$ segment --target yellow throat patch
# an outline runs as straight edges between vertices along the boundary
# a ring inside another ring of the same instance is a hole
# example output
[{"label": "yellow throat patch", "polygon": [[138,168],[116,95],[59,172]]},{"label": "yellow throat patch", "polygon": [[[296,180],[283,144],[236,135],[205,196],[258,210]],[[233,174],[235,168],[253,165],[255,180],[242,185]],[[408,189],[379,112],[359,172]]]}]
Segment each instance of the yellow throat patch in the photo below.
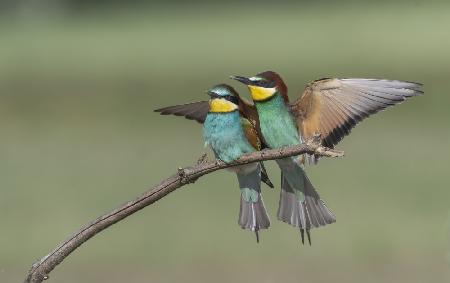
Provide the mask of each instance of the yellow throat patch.
[{"label": "yellow throat patch", "polygon": [[267,88],[256,86],[251,85],[247,86],[249,87],[253,101],[262,101],[267,99],[271,97],[275,94],[276,90],[276,88]]},{"label": "yellow throat patch", "polygon": [[210,112],[219,113],[223,113],[230,112],[234,111],[238,109],[238,106],[235,104],[222,98],[215,98],[209,101],[210,111]]}]

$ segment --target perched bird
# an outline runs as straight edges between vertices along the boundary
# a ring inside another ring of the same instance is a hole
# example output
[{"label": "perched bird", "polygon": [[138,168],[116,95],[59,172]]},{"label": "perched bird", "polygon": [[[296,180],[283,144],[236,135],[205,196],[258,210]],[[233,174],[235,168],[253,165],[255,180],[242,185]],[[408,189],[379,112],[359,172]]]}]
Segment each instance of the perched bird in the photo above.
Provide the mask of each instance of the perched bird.
[{"label": "perched bird", "polygon": [[[267,148],[267,146],[261,139],[262,137],[260,131],[258,114],[254,105],[243,98],[229,85],[222,85],[230,91],[230,92],[236,99],[240,115],[250,122],[246,127],[245,133],[247,138],[255,148],[262,149]],[[169,115],[182,116],[190,120],[194,120],[203,125],[210,110],[209,101],[205,101],[201,101],[166,107],[154,110],[162,115]],[[263,162],[261,162],[261,178],[263,182],[267,184],[270,188],[274,188],[274,187],[268,176]],[[211,91],[207,91],[208,94]]]},{"label": "perched bird", "polygon": [[[264,119],[269,118],[273,110],[283,113],[275,118],[288,125],[276,127],[274,121],[264,122],[267,128],[273,128],[274,134],[267,134],[272,143],[268,142],[262,134],[257,109],[243,99],[239,98],[239,108],[255,125],[264,148],[276,146],[280,132],[284,132],[282,140],[294,143],[302,142],[320,134],[322,145],[332,148],[349,133],[354,126],[367,117],[388,107],[402,102],[408,98],[422,94],[421,84],[417,83],[392,80],[362,79],[338,79],[326,78],[313,81],[306,86],[302,96],[293,102],[289,102],[287,87],[279,75],[272,71],[267,71],[250,78],[235,76],[231,77],[247,85],[256,104],[265,105],[259,108],[268,108]],[[278,219],[299,227],[303,243],[305,229],[310,242],[309,230],[314,227],[318,227],[334,222],[335,218],[322,202],[317,193],[299,166],[304,160],[294,158],[290,161],[286,160],[280,163],[294,163],[291,169],[303,177],[304,192],[293,189],[282,175],[282,189],[278,214]],[[209,110],[208,101],[200,101],[187,104],[168,107],[156,110],[163,115],[171,114],[184,117],[203,123]],[[309,163],[318,163],[318,156],[306,156]],[[275,99],[277,102],[264,103]],[[280,130],[285,127],[290,131]],[[319,207],[320,211],[311,208]],[[297,131],[297,139],[295,132],[292,128]]]},{"label": "perched bird", "polygon": [[[191,108],[195,110],[191,113],[179,113],[185,116],[191,117],[199,122],[203,123],[203,133],[205,144],[209,145],[217,158],[227,163],[232,162],[247,153],[253,152],[261,149],[261,144],[255,124],[258,120],[256,110],[247,102],[241,99],[235,90],[231,87],[225,84],[221,84],[213,87],[207,92],[210,97],[208,104],[208,111],[205,116],[203,111],[198,112],[199,106],[204,110],[205,102],[183,105],[182,108]],[[255,232],[258,243],[259,241],[258,230],[269,228],[270,223],[261,194],[261,177],[262,163],[254,163],[233,167],[229,170],[236,172],[241,192],[240,211],[238,220],[238,224],[244,229],[248,229]],[[172,114],[177,113],[178,105],[161,109],[155,110],[164,114]],[[265,181],[269,186],[273,187],[264,169]]]},{"label": "perched bird", "polygon": [[[299,144],[316,135],[320,135],[323,145],[332,148],[359,122],[365,118],[389,106],[397,104],[410,97],[422,94],[420,90],[421,84],[399,81],[367,79],[321,79],[308,84],[302,96],[293,103],[289,103],[287,92],[287,87],[279,75],[272,71],[267,71],[252,77],[232,76],[232,78],[248,86],[259,116],[261,133],[265,142],[269,147],[274,148]],[[335,222],[335,217],[322,201],[303,170],[299,158],[292,157],[283,159],[277,161],[282,173],[281,193],[278,214],[278,219],[295,226],[299,227],[302,235],[306,231],[310,242],[309,229]],[[308,159],[315,164],[319,161],[317,157],[313,156]]]}]

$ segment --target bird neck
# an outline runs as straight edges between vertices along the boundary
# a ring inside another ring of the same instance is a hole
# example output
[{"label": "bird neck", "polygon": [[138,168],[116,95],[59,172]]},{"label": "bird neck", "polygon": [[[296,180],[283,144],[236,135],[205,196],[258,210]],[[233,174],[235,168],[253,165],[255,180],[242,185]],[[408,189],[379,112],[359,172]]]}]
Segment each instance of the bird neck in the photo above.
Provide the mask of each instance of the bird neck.
[{"label": "bird neck", "polygon": [[238,106],[235,104],[223,98],[217,98],[209,100],[210,112],[215,113],[225,113],[234,112],[238,110]]},{"label": "bird neck", "polygon": [[220,135],[221,133],[226,134],[231,133],[235,134],[240,135],[242,131],[240,119],[240,115],[239,111],[234,111],[230,112],[208,112],[204,125],[204,129],[206,132],[218,134]]},{"label": "bird neck", "polygon": [[270,99],[275,95],[276,95],[278,91],[277,90],[275,87],[271,88],[267,88],[259,86],[253,85],[248,85],[253,100],[256,101],[265,101]]},{"label": "bird neck", "polygon": [[259,113],[260,110],[262,112],[268,111],[272,112],[277,111],[275,112],[283,111],[287,111],[286,105],[284,100],[281,94],[277,91],[272,96],[265,100],[259,101],[255,101],[255,105]]}]

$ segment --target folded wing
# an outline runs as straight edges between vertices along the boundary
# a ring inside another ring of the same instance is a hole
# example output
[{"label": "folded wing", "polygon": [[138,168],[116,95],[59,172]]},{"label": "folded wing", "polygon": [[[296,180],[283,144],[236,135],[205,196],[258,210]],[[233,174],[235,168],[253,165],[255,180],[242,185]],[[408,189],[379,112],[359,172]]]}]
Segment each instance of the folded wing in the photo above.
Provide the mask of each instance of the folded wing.
[{"label": "folded wing", "polygon": [[[245,135],[250,144],[256,149],[254,150],[261,150],[263,145],[260,139],[260,135],[256,129],[253,123],[249,121],[249,119],[242,117],[241,118],[241,124],[243,128],[244,132]],[[272,183],[269,178],[264,165],[263,162],[260,162],[261,168],[261,177],[262,181],[268,185],[269,187],[274,188],[273,184]]]}]

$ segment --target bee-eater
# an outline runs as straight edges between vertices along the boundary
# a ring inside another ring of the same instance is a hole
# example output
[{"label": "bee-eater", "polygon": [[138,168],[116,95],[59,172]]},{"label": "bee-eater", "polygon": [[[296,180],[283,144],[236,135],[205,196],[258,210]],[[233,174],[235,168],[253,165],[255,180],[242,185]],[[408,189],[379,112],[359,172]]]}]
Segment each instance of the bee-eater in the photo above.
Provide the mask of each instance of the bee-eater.
[{"label": "bee-eater", "polygon": [[[203,133],[205,144],[210,146],[217,158],[227,163],[232,162],[247,153],[253,152],[261,149],[261,143],[259,139],[255,124],[257,120],[256,110],[247,110],[253,106],[241,99],[235,90],[230,86],[223,84],[215,86],[206,92],[211,97],[205,106],[205,102],[187,104],[179,106],[174,106],[156,110],[162,114],[176,114],[185,116],[196,120],[203,123]],[[240,211],[238,220],[238,224],[244,229],[248,229],[255,232],[257,241],[259,242],[258,230],[269,228],[270,223],[261,194],[261,170],[263,170],[262,163],[254,163],[230,168],[237,174],[239,186],[241,191]],[[181,108],[185,109],[189,108],[194,110],[187,114],[185,110],[181,113],[176,110]],[[273,187],[264,170],[265,180],[268,185]],[[207,106],[207,113],[198,110],[203,109]]]},{"label": "bee-eater", "polygon": [[[260,149],[267,148],[267,146],[261,139],[258,114],[254,105],[243,98],[229,85],[224,85],[237,100],[237,103],[241,117],[250,122],[250,124],[247,123],[245,133],[247,138],[255,148]],[[166,107],[154,110],[162,115],[168,115],[183,116],[187,119],[196,121],[202,124],[205,122],[207,115],[210,111],[209,101],[200,101],[184,104]],[[261,162],[261,178],[263,182],[267,184],[270,188],[274,188],[274,187],[268,176],[265,168],[263,162]]]},{"label": "bee-eater", "polygon": [[[421,85],[416,83],[398,81],[367,79],[321,79],[308,84],[302,96],[290,105],[287,93],[287,87],[279,75],[272,71],[267,71],[252,77],[233,76],[230,77],[247,85],[258,112],[261,132],[265,143],[272,148],[296,145],[320,133],[323,146],[332,147],[340,141],[361,120],[389,106],[397,104],[409,97],[418,95],[422,93],[419,89]],[[322,226],[335,222],[335,217],[322,201],[303,170],[300,158],[293,157],[278,160],[277,162],[282,172],[281,194],[278,212],[278,219],[295,226],[299,227],[303,239],[303,232],[307,232],[308,240],[310,241],[309,229]],[[312,161],[317,162],[317,157],[311,157]]]}]

